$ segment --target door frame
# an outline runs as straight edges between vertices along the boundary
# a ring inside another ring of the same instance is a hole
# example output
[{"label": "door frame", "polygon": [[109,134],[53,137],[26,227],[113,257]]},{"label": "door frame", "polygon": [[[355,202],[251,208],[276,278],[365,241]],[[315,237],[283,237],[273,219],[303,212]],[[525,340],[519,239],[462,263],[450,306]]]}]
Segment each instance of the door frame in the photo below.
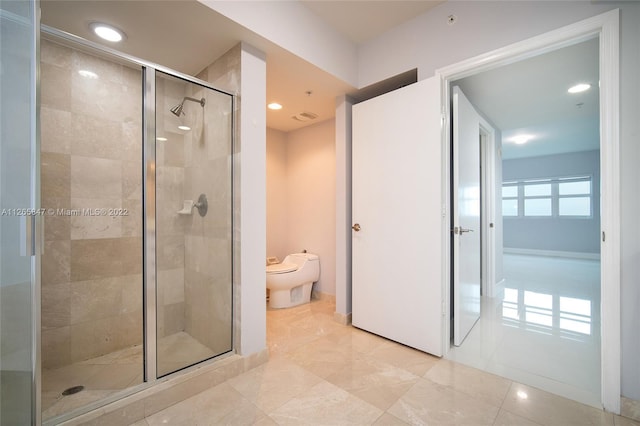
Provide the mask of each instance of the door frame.
[{"label": "door frame", "polygon": [[[620,225],[621,211],[620,206],[619,91],[619,8],[561,28],[469,59],[437,70],[435,74],[441,80],[441,90],[443,174],[443,212],[450,212],[451,177],[450,83],[456,80],[588,40],[599,36],[600,104],[601,217],[601,231],[604,240],[601,244],[601,401],[605,410],[619,414],[621,406],[621,362],[620,273]],[[443,266],[444,323],[442,332],[444,355],[450,350],[451,328],[450,293],[451,273],[450,214],[446,214],[442,240]]]},{"label": "door frame", "polygon": [[481,280],[482,296],[495,297],[497,293],[496,272],[496,255],[497,250],[494,230],[496,221],[496,195],[497,191],[496,180],[496,131],[481,115],[480,128],[480,153],[481,175],[480,179],[481,189]]}]

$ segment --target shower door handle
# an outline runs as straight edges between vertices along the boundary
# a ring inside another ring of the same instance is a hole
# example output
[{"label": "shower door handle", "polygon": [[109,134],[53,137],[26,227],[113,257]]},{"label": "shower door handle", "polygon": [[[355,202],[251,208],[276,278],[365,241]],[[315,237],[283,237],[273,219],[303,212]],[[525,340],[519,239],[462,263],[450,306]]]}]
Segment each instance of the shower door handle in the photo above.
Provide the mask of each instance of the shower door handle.
[{"label": "shower door handle", "polygon": [[36,229],[35,215],[25,215],[20,217],[20,230],[19,228],[20,236],[20,256],[26,257],[36,255],[35,251],[36,243],[35,238],[36,232],[35,227]]},{"label": "shower door handle", "polygon": [[462,235],[463,233],[474,232],[473,229],[468,229],[461,227],[454,227],[453,229],[453,233],[457,235]]}]

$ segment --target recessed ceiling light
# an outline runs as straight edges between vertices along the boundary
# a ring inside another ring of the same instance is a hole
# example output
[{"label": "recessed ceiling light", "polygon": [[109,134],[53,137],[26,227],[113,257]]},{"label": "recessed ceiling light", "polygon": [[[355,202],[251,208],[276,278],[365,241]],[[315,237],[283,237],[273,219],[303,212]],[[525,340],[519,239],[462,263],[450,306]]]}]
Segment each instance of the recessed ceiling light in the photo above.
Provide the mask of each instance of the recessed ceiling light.
[{"label": "recessed ceiling light", "polygon": [[80,75],[83,77],[90,79],[98,79],[98,75],[94,72],[87,70],[79,70],[78,73]]},{"label": "recessed ceiling light", "polygon": [[592,85],[584,83],[582,83],[574,86],[568,89],[568,93],[572,93],[573,94],[583,92],[590,89]]},{"label": "recessed ceiling light", "polygon": [[178,129],[185,131],[188,131],[192,129],[188,126],[184,125],[180,125],[179,124]]},{"label": "recessed ceiling light", "polygon": [[523,135],[517,135],[510,138],[509,141],[513,142],[516,144],[521,145],[526,143],[534,137],[530,135],[521,134]]},{"label": "recessed ceiling light", "polygon": [[161,141],[162,142],[167,141],[167,138],[165,137],[157,137],[156,139],[157,141]]},{"label": "recessed ceiling light", "polygon": [[275,103],[272,103],[268,104],[268,108],[272,110],[278,110],[282,109],[282,105],[274,102]]},{"label": "recessed ceiling light", "polygon": [[124,32],[110,25],[98,22],[92,22],[89,26],[92,31],[97,35],[103,39],[112,42],[119,42],[126,38],[126,36]]}]

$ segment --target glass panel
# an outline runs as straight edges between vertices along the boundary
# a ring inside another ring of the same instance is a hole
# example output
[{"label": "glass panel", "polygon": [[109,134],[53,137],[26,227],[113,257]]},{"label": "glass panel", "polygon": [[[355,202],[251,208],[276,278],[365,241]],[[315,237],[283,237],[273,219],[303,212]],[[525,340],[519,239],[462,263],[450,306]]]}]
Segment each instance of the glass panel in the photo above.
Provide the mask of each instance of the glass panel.
[{"label": "glass panel", "polygon": [[504,198],[513,197],[517,197],[518,195],[518,187],[516,186],[503,186],[502,189],[502,197]]},{"label": "glass panel", "polygon": [[1,1],[0,6],[0,206],[2,213],[0,217],[0,425],[5,426],[36,424],[32,415],[34,377],[32,340],[33,336],[32,316],[33,308],[33,290],[36,284],[35,257],[20,249],[25,246],[27,224],[33,223],[27,209],[34,209],[38,207],[36,182],[31,160],[37,157],[37,143],[33,128],[36,121],[35,88],[35,72],[37,64],[36,35],[34,29],[38,24],[35,12],[36,2],[9,2]]},{"label": "glass panel", "polygon": [[157,289],[157,375],[161,376],[232,350],[232,172],[231,168],[232,140],[232,98],[228,95],[158,72],[156,80],[156,205]]},{"label": "glass panel", "polygon": [[559,198],[559,216],[591,216],[591,201],[590,197],[570,197],[568,198]]},{"label": "glass panel", "polygon": [[[142,68],[130,68],[49,40],[43,40],[41,46],[41,125],[42,143],[41,148],[42,204],[50,213],[45,218],[45,251],[42,257],[42,372],[45,389],[42,418],[46,420],[142,382],[143,373],[142,238]],[[87,387],[79,394],[60,398],[62,392],[77,386]]]},{"label": "glass panel", "polygon": [[551,199],[547,198],[541,199],[525,199],[524,204],[524,216],[551,216],[552,211],[551,208]]},{"label": "glass panel", "polygon": [[536,196],[551,196],[551,184],[537,184],[535,185],[525,185],[524,189],[524,193],[525,197]]},{"label": "glass panel", "polygon": [[559,191],[559,195],[585,195],[591,193],[591,181],[580,181],[578,182],[565,182],[567,183],[560,182],[558,185]]},{"label": "glass panel", "polygon": [[502,200],[502,210],[503,216],[513,217],[514,216],[518,216],[518,201],[517,199],[513,199],[511,200]]}]

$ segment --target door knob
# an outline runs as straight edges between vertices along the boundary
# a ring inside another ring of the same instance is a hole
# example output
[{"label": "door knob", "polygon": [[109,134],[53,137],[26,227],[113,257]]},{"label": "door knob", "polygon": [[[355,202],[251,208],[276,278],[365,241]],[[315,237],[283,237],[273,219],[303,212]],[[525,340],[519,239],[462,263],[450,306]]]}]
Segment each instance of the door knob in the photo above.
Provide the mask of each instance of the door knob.
[{"label": "door knob", "polygon": [[355,232],[359,232],[361,228],[361,226],[357,223],[355,223],[352,227],[352,228]]}]

